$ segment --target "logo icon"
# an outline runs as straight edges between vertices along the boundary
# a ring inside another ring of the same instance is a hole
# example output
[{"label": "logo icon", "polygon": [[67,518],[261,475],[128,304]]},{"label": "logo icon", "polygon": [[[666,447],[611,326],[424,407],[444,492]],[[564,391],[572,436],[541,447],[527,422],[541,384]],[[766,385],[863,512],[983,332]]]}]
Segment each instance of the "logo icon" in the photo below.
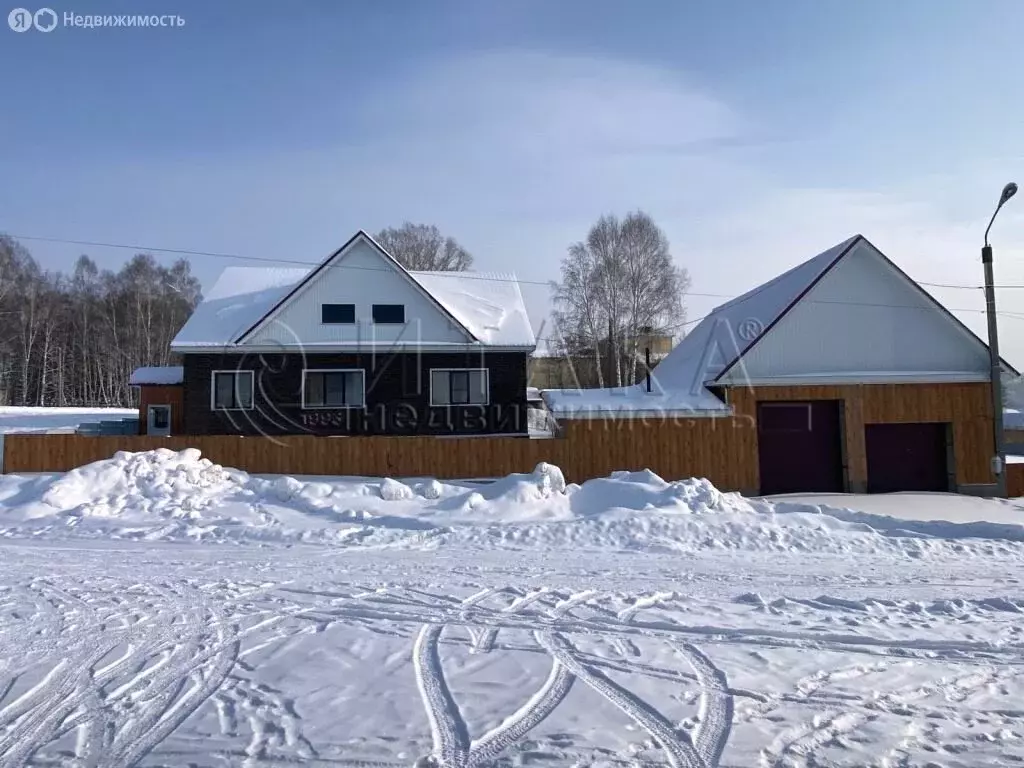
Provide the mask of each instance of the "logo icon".
[{"label": "logo icon", "polygon": [[36,11],[33,18],[35,27],[42,32],[51,32],[57,25],[58,21],[56,13],[52,9],[44,7]]},{"label": "logo icon", "polygon": [[11,29],[16,32],[25,32],[32,28],[33,24],[33,15],[31,11],[23,8],[15,8],[8,14],[8,23]]},{"label": "logo icon", "polygon": [[750,317],[742,321],[737,328],[738,335],[745,341],[752,341],[758,337],[764,330],[764,326],[762,322],[756,318]]}]

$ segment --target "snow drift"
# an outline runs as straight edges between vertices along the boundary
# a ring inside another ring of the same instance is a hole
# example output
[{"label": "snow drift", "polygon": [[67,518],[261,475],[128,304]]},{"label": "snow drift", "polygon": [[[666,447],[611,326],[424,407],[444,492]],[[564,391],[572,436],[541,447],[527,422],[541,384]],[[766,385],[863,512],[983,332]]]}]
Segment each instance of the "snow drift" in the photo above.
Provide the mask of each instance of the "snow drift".
[{"label": "snow drift", "polygon": [[532,473],[514,474],[490,483],[446,483],[434,479],[300,478],[285,476],[256,476],[216,465],[194,449],[121,453],[61,475],[42,477],[0,477],[0,535],[11,537],[64,532],[76,536],[246,542],[292,541],[345,546],[381,546],[415,548],[455,547],[556,549],[566,547],[626,551],[753,550],[757,551],[851,553],[886,552],[914,558],[943,555],[1024,553],[1024,526],[1011,522],[912,520],[806,503],[762,501],[722,492],[704,478],[669,482],[650,471],[620,472],[580,484],[567,484],[559,467],[540,463]]}]

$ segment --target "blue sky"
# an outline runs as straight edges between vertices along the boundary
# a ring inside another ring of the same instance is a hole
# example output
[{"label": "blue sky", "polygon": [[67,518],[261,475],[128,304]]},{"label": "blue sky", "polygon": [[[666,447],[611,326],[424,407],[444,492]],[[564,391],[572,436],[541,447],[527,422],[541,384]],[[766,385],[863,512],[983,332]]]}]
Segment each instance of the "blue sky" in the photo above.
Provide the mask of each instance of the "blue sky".
[{"label": "blue sky", "polygon": [[[859,231],[920,281],[978,285],[980,236],[1003,182],[1021,181],[1024,104],[1017,53],[1024,6],[1012,0],[971,3],[946,0],[734,2],[521,1],[245,2],[97,2],[51,6],[59,14],[175,13],[186,19],[181,29],[67,29],[19,34],[0,26],[0,69],[7,74],[0,120],[0,232],[318,261],[360,227],[371,231],[407,220],[435,223],[470,248],[480,269],[513,269],[527,281],[553,279],[566,247],[602,213],[647,209],[667,231],[677,260],[694,278],[688,314],[695,318],[724,299],[696,294],[737,294]],[[995,231],[998,282],[1024,285],[1024,197],[1007,207]],[[129,251],[25,241],[45,267],[67,269],[82,251],[111,268],[131,255]],[[1024,289],[1006,289],[1000,295],[1001,325],[1007,356],[1024,365]],[[980,290],[934,289],[935,294],[978,331],[985,329]],[[544,320],[548,290],[533,285],[525,289],[535,325]],[[207,287],[229,260],[194,259],[193,268]]]}]

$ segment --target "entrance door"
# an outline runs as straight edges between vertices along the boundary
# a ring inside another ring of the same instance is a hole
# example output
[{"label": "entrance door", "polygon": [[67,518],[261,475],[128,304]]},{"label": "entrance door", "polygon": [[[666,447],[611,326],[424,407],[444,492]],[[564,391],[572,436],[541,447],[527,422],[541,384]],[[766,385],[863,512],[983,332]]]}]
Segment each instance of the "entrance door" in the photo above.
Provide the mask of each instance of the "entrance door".
[{"label": "entrance door", "polygon": [[840,420],[840,401],[824,401],[802,402],[763,402],[758,404],[757,414],[760,490],[763,495],[805,492],[844,492],[844,480]]},{"label": "entrance door", "polygon": [[935,491],[942,492],[950,490],[947,445],[948,425],[944,423],[895,423],[891,424],[865,424],[865,437],[867,461],[867,484],[869,493],[884,493],[902,491]]},{"label": "entrance door", "polygon": [[171,405],[149,405],[147,411],[147,434],[158,436],[166,436],[170,435],[171,429]]}]

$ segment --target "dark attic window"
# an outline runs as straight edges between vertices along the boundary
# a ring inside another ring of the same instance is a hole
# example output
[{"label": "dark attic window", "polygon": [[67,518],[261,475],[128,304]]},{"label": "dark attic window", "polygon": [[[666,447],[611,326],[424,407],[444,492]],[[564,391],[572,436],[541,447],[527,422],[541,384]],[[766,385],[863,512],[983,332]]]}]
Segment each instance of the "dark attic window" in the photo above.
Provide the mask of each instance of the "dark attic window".
[{"label": "dark attic window", "polygon": [[372,318],[374,323],[381,324],[405,324],[405,310],[404,305],[398,304],[374,304],[372,307]]},{"label": "dark attic window", "polygon": [[355,304],[322,304],[322,324],[351,324],[355,323]]}]

